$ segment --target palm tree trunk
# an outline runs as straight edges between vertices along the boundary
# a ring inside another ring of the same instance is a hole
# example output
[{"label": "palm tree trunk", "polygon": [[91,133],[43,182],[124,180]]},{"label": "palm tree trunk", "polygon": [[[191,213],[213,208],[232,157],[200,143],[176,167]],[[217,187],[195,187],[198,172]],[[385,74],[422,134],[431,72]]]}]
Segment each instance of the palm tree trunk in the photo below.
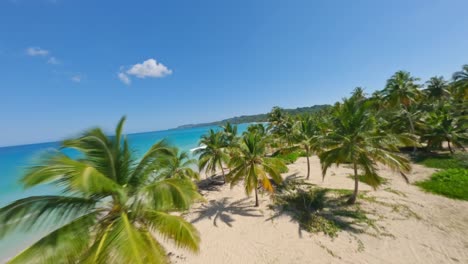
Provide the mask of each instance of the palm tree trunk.
[{"label": "palm tree trunk", "polygon": [[307,148],[306,150],[307,166],[307,175],[306,179],[309,179],[310,175],[310,167],[309,152]]},{"label": "palm tree trunk", "polygon": [[450,140],[448,139],[447,138],[448,147],[451,154],[453,154],[454,153],[452,149],[450,144]]},{"label": "palm tree trunk", "polygon": [[255,187],[255,207],[258,207],[259,205],[258,197],[258,193],[257,189],[259,188]]},{"label": "palm tree trunk", "polygon": [[348,200],[348,204],[354,204],[356,201],[358,193],[358,186],[359,180],[357,172],[357,166],[355,162],[354,165],[354,174],[355,186],[354,191],[352,195]]},{"label": "palm tree trunk", "polygon": [[220,160],[219,163],[219,167],[221,168],[221,172],[223,175],[223,183],[226,183],[226,175],[224,173],[223,164]]},{"label": "palm tree trunk", "polygon": [[[408,110],[406,109],[405,109],[410,125],[411,132],[414,136],[415,134],[415,129],[413,121]],[[417,149],[416,146],[413,146],[413,150],[412,155],[415,155]]]},{"label": "palm tree trunk", "polygon": [[226,183],[226,178],[224,170],[222,166],[222,162],[220,161],[219,160],[219,165],[221,169],[223,177],[223,183]]}]

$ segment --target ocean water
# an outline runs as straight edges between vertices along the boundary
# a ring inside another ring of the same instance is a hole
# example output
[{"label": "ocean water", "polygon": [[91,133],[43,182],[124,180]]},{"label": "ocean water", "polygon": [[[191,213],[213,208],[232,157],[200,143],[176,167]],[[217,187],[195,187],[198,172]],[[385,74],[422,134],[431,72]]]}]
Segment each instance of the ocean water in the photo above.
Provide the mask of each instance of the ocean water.
[{"label": "ocean water", "polygon": [[[59,142],[52,142],[29,145],[8,147],[0,148],[0,208],[18,199],[34,195],[56,194],[57,190],[50,186],[40,186],[25,190],[19,185],[19,180],[23,174],[25,169],[41,156],[42,153],[51,149],[57,149],[59,146]],[[155,142],[165,139],[173,145],[184,151],[188,151],[198,146],[198,142],[201,136],[206,133],[209,129],[220,129],[217,127],[214,126],[210,127],[201,127],[195,128],[160,131],[132,134],[128,134],[127,137],[131,147],[137,157],[143,155]],[[0,263],[4,262],[38,239],[50,230],[46,230],[26,233],[18,232],[9,235],[0,241]],[[246,130],[248,124],[242,124],[238,126],[238,132],[241,133]]]}]

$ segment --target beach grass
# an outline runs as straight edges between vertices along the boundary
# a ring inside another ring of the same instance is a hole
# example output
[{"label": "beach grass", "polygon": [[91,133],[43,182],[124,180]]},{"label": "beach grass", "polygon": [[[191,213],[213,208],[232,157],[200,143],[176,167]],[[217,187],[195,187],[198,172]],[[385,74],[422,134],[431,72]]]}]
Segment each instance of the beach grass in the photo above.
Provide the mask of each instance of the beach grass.
[{"label": "beach grass", "polygon": [[414,161],[419,164],[432,168],[444,169],[461,168],[468,169],[468,153],[458,153],[453,155],[445,154],[431,154],[419,155],[414,158]]},{"label": "beach grass", "polygon": [[428,192],[445,196],[450,198],[463,200],[468,201],[468,169],[453,168],[438,172],[432,175],[428,180],[418,182],[415,184]]}]

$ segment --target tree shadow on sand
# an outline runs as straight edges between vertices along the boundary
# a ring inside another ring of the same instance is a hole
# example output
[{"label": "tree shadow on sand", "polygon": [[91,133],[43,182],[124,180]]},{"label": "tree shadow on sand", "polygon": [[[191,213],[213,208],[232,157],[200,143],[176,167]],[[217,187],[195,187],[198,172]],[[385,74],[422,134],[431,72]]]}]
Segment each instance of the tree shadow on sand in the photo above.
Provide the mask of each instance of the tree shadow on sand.
[{"label": "tree shadow on sand", "polygon": [[204,191],[219,191],[222,186],[226,184],[223,181],[222,175],[216,175],[214,176],[208,177],[205,179],[201,180],[198,182],[197,183],[198,189]]},{"label": "tree shadow on sand", "polygon": [[293,177],[279,186],[274,199],[274,205],[269,207],[275,212],[273,216],[266,220],[272,220],[286,213],[299,223],[299,236],[303,230],[313,233],[317,233],[322,232],[331,237],[335,237],[341,230],[348,231],[352,233],[361,233],[366,232],[370,228],[379,233],[379,229],[375,224],[375,220],[367,217],[368,213],[361,208],[359,204],[351,205],[347,204],[347,200],[352,191],[344,190],[325,189],[312,186],[297,177]]},{"label": "tree shadow on sand", "polygon": [[213,225],[217,227],[218,220],[226,224],[227,226],[232,227],[232,223],[236,220],[231,216],[235,215],[249,217],[264,217],[258,210],[253,208],[249,199],[250,198],[245,198],[232,202],[231,203],[229,198],[226,197],[220,200],[210,200],[208,204],[204,204],[199,208],[194,211],[194,213],[198,213],[197,217],[190,222],[195,223],[207,218],[208,219],[213,220]]}]

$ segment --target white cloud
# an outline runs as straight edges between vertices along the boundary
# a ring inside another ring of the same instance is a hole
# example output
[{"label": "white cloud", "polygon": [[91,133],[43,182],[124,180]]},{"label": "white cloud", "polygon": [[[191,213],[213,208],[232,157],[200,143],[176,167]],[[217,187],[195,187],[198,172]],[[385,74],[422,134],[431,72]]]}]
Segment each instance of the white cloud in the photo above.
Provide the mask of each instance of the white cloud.
[{"label": "white cloud", "polygon": [[49,53],[49,51],[44,49],[42,49],[38,47],[29,47],[28,49],[27,47],[26,53],[30,56],[47,56]]},{"label": "white cloud", "polygon": [[127,74],[126,74],[122,72],[121,72],[119,73],[118,74],[118,78],[124,83],[128,85],[132,84],[131,83],[131,81]]},{"label": "white cloud", "polygon": [[60,62],[57,58],[52,56],[52,57],[49,58],[47,62],[48,64],[52,64],[56,65],[61,63]]},{"label": "white cloud", "polygon": [[124,71],[122,66],[121,70],[118,74],[119,79],[127,85],[131,83],[130,76],[135,76],[138,78],[161,78],[166,76],[172,74],[172,70],[168,69],[165,65],[156,61],[156,59],[150,58],[142,63],[138,63],[131,66],[128,70]]},{"label": "white cloud", "polygon": [[80,83],[82,79],[82,76],[80,75],[75,75],[71,77],[71,79],[73,82]]},{"label": "white cloud", "polygon": [[127,74],[136,76],[139,78],[144,78],[148,77],[153,78],[158,78],[163,77],[172,73],[172,70],[168,69],[164,64],[159,63],[154,59],[149,59],[140,64],[136,64],[131,67],[127,72]]}]

